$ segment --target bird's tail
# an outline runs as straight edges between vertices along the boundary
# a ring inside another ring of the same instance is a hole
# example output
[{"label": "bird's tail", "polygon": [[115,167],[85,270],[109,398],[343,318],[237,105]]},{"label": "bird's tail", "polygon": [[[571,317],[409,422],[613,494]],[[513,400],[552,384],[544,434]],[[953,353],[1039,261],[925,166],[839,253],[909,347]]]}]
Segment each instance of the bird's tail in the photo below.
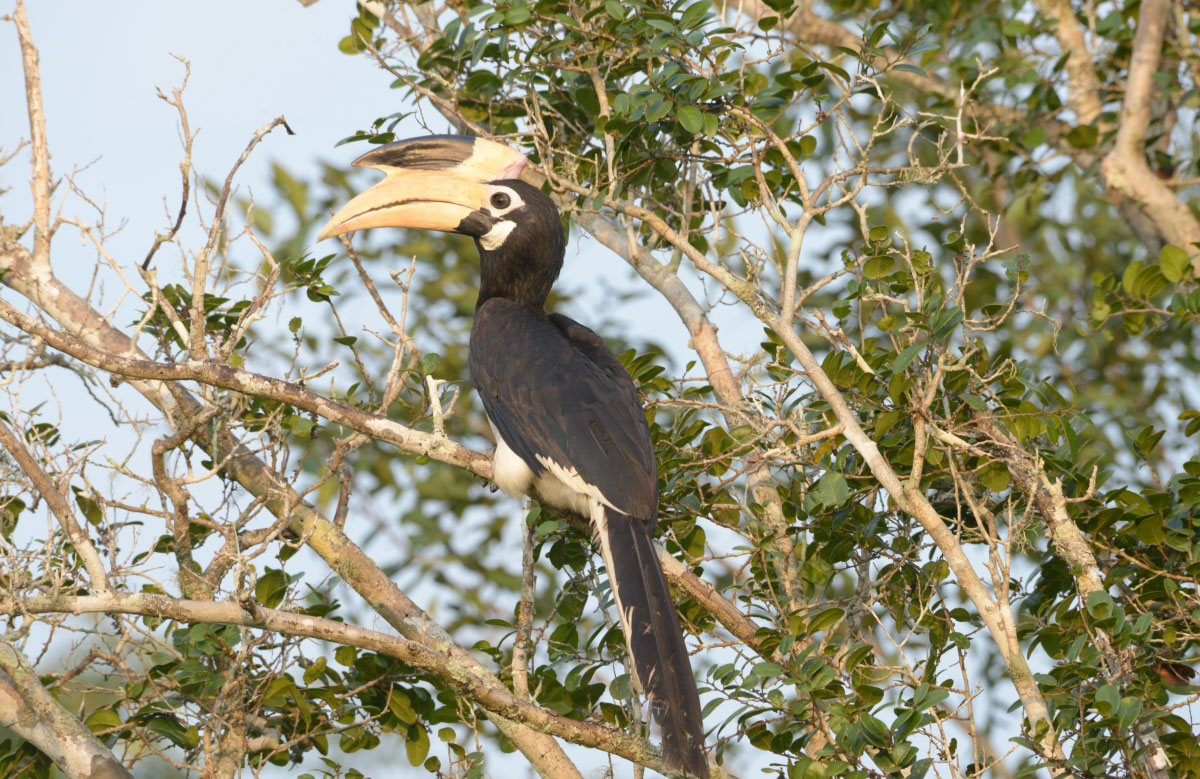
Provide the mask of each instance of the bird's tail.
[{"label": "bird's tail", "polygon": [[677,615],[651,539],[649,523],[597,504],[593,508],[593,524],[605,562],[632,663],[635,681],[650,699],[652,711],[662,731],[664,760],[670,767],[702,778],[709,775],[705,753],[702,714],[694,677]]}]

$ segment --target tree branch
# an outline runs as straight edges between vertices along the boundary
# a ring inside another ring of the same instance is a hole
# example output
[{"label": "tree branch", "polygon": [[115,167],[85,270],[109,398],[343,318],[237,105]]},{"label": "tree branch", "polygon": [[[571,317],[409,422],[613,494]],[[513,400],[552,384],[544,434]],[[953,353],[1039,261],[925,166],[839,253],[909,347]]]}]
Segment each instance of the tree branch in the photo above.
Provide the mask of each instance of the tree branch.
[{"label": "tree branch", "polygon": [[656,260],[646,248],[625,239],[609,221],[598,214],[577,212],[575,222],[608,248],[624,259],[640,276],[663,296],[676,312],[689,334],[692,346],[700,359],[708,379],[719,401],[734,410],[742,404],[742,393],[729,365],[727,356],[717,337],[717,330],[691,292],[674,271]]},{"label": "tree branch", "polygon": [[[645,739],[601,724],[571,719],[518,697],[501,685],[485,683],[474,668],[476,661],[463,662],[463,653],[440,651],[423,643],[324,618],[255,606],[251,610],[234,601],[183,600],[152,593],[111,593],[107,595],[70,596],[62,595],[0,600],[0,613],[7,615],[50,613],[84,614],[89,613],[133,614],[193,623],[212,623],[236,625],[365,649],[383,654],[435,675],[465,697],[510,720],[583,746],[599,749],[672,776],[662,761],[660,750]],[[6,670],[5,648],[10,646],[0,642],[0,666]]]},{"label": "tree branch", "polygon": [[16,28],[20,44],[25,79],[27,112],[30,125],[33,175],[31,185],[34,207],[34,217],[35,229],[33,255],[41,262],[48,262],[51,235],[50,216],[50,173],[39,65],[39,56],[29,27],[24,1],[18,0],[12,18]]},{"label": "tree branch", "polygon": [[71,779],[132,779],[132,775],[82,722],[63,707],[43,686],[35,670],[15,647],[7,641],[0,641],[0,724],[10,728],[45,754]]},{"label": "tree branch", "polygon": [[1147,163],[1145,152],[1145,141],[1152,115],[1151,105],[1154,89],[1154,76],[1158,72],[1170,0],[1146,0],[1141,5],[1119,125],[1113,149],[1104,157],[1099,171],[1109,188],[1135,201],[1166,241],[1183,249],[1190,255],[1194,271],[1200,274],[1200,223],[1185,203],[1180,200],[1168,185],[1156,176]]},{"label": "tree branch", "polygon": [[93,589],[99,594],[109,594],[112,590],[104,567],[99,555],[84,530],[78,523],[63,491],[41,467],[12,428],[0,418],[0,442],[29,478],[38,494],[43,498],[59,522],[67,538],[83,562]]},{"label": "tree branch", "polygon": [[[217,462],[226,461],[226,472],[255,498],[261,498],[276,517],[287,518],[292,532],[302,539],[386,620],[407,637],[424,642],[436,651],[457,655],[483,684],[503,689],[503,684],[395,586],[370,558],[327,519],[301,499],[295,491],[226,430],[213,430],[201,425],[191,438]],[[41,310],[79,335],[76,340],[93,349],[136,362],[145,355],[120,331],[30,256],[27,248],[0,235],[0,267],[9,269],[2,282],[30,298]],[[544,778],[583,779],[553,738],[492,713],[488,717],[525,755]],[[180,385],[137,378],[129,383],[157,407],[174,427],[185,425],[190,417],[200,412],[199,405]],[[25,321],[46,328],[5,303],[0,306],[17,313]],[[487,462],[490,474],[490,459],[475,453]]]},{"label": "tree branch", "polygon": [[97,368],[131,378],[164,381],[193,381],[289,404],[412,453],[460,467],[486,479],[491,477],[491,458],[454,442],[445,437],[421,432],[348,404],[328,399],[297,384],[257,374],[213,361],[192,361],[181,363],[168,363],[128,357],[91,346],[81,339],[50,327],[21,312],[6,301],[0,299],[0,318],[24,331],[41,339],[51,347]]},{"label": "tree branch", "polygon": [[233,182],[237,172],[260,141],[276,127],[282,125],[290,136],[294,134],[282,115],[266,123],[255,132],[245,149],[229,171],[219,195],[206,243],[197,256],[193,270],[191,307],[190,312],[191,326],[189,352],[194,360],[201,360],[207,357],[205,334],[207,322],[204,300],[207,284],[209,260],[225,220],[227,202],[232,190]]},{"label": "tree branch", "polygon": [[1043,13],[1057,22],[1055,34],[1063,51],[1067,54],[1066,70],[1068,77],[1068,101],[1076,115],[1078,125],[1092,125],[1102,112],[1101,87],[1093,65],[1091,53],[1086,44],[1083,29],[1076,18],[1069,0],[1038,0]]}]

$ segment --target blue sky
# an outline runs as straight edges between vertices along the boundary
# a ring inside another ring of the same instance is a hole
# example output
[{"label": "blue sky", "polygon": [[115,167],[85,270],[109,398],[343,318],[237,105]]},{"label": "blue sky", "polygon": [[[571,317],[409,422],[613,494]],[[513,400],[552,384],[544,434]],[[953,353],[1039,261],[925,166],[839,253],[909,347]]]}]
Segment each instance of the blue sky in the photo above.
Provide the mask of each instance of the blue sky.
[{"label": "blue sky", "polygon": [[[200,130],[193,152],[197,170],[222,179],[258,127],[282,113],[297,134],[290,137],[278,129],[264,141],[239,177],[242,186],[266,193],[270,160],[278,159],[302,175],[317,159],[351,155],[354,150],[334,150],[334,143],[389,109],[385,101],[399,96],[386,88],[391,78],[359,59],[339,53],[335,44],[347,31],[353,4],[326,0],[305,8],[293,0],[250,2],[212,0],[202,3],[120,2],[34,2],[28,4],[31,27],[40,50],[47,131],[56,175],[93,162],[80,181],[93,196],[106,199],[110,228],[125,218],[129,226],[113,247],[144,254],[154,230],[165,227],[164,196],[172,210],[178,206],[180,146],[176,111],[156,97],[156,86],[168,93],[182,82],[184,68],[172,55],[190,59],[192,74],[184,98],[192,127]],[[14,139],[30,134],[24,112],[13,109],[24,104],[19,54],[12,25],[0,28],[4,78],[0,82],[0,98],[9,109],[0,114],[0,145],[11,150]],[[28,213],[29,197],[20,166],[12,164],[0,172],[12,190],[0,199],[0,208],[10,220]],[[81,205],[68,203],[67,215]],[[11,12],[12,4],[6,1],[2,12]]]}]

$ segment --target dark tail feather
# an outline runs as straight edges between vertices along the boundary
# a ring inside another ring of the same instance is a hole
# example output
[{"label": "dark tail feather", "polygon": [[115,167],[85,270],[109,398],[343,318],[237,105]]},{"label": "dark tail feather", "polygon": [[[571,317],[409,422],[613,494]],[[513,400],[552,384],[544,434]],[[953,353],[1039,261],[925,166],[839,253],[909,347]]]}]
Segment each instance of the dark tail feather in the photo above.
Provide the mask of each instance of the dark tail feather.
[{"label": "dark tail feather", "polygon": [[648,522],[597,506],[602,515],[595,524],[625,635],[636,680],[650,699],[654,717],[662,731],[664,760],[671,767],[702,778],[709,775],[705,753],[702,714],[695,682],[678,617],[651,539]]}]

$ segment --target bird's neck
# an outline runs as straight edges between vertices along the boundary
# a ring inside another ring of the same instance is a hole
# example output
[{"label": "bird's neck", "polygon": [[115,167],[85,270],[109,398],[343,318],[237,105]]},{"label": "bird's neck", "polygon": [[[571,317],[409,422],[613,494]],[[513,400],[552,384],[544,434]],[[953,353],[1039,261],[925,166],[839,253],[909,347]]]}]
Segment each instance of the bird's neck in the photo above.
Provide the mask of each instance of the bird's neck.
[{"label": "bird's neck", "polygon": [[557,256],[549,259],[520,255],[506,255],[499,251],[489,251],[481,248],[480,252],[481,268],[481,280],[477,308],[491,298],[503,298],[537,311],[544,311],[544,305],[562,264],[562,252],[556,252]]}]

